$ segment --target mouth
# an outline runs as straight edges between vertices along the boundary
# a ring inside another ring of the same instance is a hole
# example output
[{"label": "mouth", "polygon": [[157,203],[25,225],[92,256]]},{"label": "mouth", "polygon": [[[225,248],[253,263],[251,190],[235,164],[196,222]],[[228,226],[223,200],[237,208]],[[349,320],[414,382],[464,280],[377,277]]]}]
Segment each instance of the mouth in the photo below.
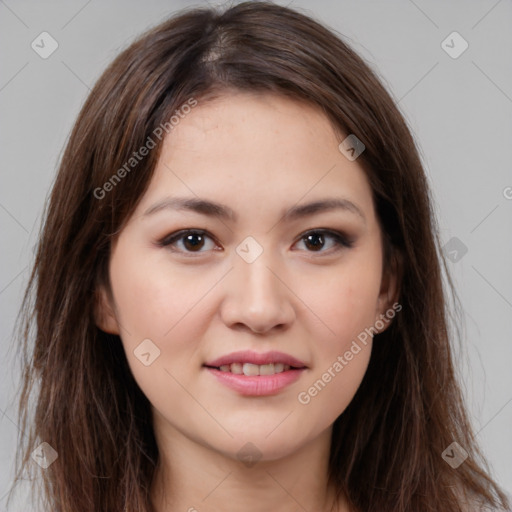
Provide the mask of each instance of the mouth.
[{"label": "mouth", "polygon": [[248,396],[265,396],[276,395],[297,381],[308,367],[303,362],[289,354],[277,351],[271,351],[263,353],[249,350],[241,350],[207,362],[203,366],[215,380],[238,394]]},{"label": "mouth", "polygon": [[236,362],[234,363],[217,366],[203,365],[207,368],[215,369],[219,371],[239,375],[243,375],[247,377],[264,376],[269,376],[295,370],[305,369],[305,366],[300,367],[292,366],[288,364],[280,363],[272,363],[260,365],[246,362]]},{"label": "mouth", "polygon": [[243,350],[230,353],[204,363],[204,366],[240,375],[252,376],[263,375],[271,375],[292,369],[300,369],[307,368],[305,363],[289,354],[277,351],[259,352],[248,350]]}]

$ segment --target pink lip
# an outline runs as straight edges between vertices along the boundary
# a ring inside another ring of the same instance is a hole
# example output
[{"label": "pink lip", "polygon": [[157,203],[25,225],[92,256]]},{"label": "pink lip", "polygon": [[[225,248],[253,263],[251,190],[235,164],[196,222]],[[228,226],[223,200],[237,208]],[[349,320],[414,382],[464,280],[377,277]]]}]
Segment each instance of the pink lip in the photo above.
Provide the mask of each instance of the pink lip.
[{"label": "pink lip", "polygon": [[[296,381],[307,367],[303,362],[287,354],[276,351],[271,351],[262,353],[246,350],[231,353],[204,364],[208,371],[214,375],[221,383],[243,395],[250,396],[259,396],[272,395],[276,394],[287,386]],[[288,365],[293,368],[273,375],[253,376],[248,376],[221,371],[219,367],[225,365],[229,365],[233,363],[249,363],[258,365],[273,364],[279,363]]]},{"label": "pink lip", "polygon": [[219,368],[220,366],[227,365],[234,363],[248,363],[262,365],[273,363],[280,363],[289,365],[296,368],[306,368],[306,365],[301,361],[287,354],[276,351],[272,351],[261,353],[247,350],[245,351],[239,351],[231,353],[206,363],[203,366]]},{"label": "pink lip", "polygon": [[305,370],[307,368],[293,369],[272,375],[260,376],[249,376],[234,374],[230,372],[224,372],[215,368],[207,367],[208,372],[212,373],[221,383],[243,395],[250,396],[263,396],[274,395],[278,393],[283,389],[297,380]]}]

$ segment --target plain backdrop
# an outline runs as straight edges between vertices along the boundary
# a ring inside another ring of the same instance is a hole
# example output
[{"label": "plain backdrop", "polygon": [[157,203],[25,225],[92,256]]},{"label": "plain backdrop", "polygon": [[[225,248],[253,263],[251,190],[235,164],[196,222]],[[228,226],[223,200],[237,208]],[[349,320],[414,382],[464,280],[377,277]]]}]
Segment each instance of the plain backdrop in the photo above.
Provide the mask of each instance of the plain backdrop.
[{"label": "plain backdrop", "polygon": [[[415,136],[431,186],[443,244],[465,313],[464,352],[457,354],[462,384],[477,437],[491,465],[495,479],[507,490],[512,492],[512,373],[509,365],[512,358],[512,5],[509,0],[468,1],[420,0],[364,1],[358,0],[299,0],[278,3],[299,8],[338,32],[371,65],[395,99]],[[76,116],[90,89],[109,62],[139,34],[184,7],[207,5],[173,0],[47,1],[0,0],[0,113],[1,165],[0,216],[1,235],[0,298],[1,315],[0,332],[0,510],[5,510],[5,494],[11,481],[17,434],[15,392],[19,384],[11,333],[31,264],[44,203],[55,176],[58,160]],[[32,48],[43,36],[47,52],[56,43],[58,48],[45,59]],[[8,510],[29,510],[20,506]]]}]

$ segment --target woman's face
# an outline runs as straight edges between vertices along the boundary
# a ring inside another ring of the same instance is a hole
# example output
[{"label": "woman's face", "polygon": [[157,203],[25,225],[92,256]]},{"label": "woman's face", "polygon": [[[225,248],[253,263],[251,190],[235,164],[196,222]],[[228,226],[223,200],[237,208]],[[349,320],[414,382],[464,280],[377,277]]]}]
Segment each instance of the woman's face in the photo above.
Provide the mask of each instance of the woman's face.
[{"label": "woman's face", "polygon": [[[241,93],[198,104],[169,132],[149,188],[113,247],[110,265],[113,314],[106,305],[98,322],[104,330],[119,333],[134,377],[152,405],[156,428],[170,439],[184,438],[230,457],[240,459],[242,446],[264,460],[282,458],[327,432],[351,401],[367,369],[372,343],[368,328],[381,325],[383,316],[390,307],[390,287],[383,278],[381,235],[367,178],[357,160],[349,161],[338,148],[339,142],[325,116],[314,107],[278,96]],[[241,351],[253,353],[233,356],[221,370],[219,358]],[[336,207],[306,205],[337,201]]]}]

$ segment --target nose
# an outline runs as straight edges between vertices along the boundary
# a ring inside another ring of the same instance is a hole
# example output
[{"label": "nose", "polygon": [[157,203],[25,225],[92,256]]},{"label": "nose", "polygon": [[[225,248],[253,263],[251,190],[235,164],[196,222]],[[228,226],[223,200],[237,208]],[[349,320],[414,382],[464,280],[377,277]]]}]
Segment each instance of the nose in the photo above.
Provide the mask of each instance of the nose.
[{"label": "nose", "polygon": [[221,318],[228,327],[239,330],[248,330],[254,333],[263,334],[275,330],[284,330],[291,325],[295,317],[295,312],[293,306],[293,292],[288,288],[285,277],[276,265],[272,265],[264,252],[257,260],[251,263],[247,263],[241,259],[235,262],[233,270],[224,281],[225,295],[221,307]]}]

